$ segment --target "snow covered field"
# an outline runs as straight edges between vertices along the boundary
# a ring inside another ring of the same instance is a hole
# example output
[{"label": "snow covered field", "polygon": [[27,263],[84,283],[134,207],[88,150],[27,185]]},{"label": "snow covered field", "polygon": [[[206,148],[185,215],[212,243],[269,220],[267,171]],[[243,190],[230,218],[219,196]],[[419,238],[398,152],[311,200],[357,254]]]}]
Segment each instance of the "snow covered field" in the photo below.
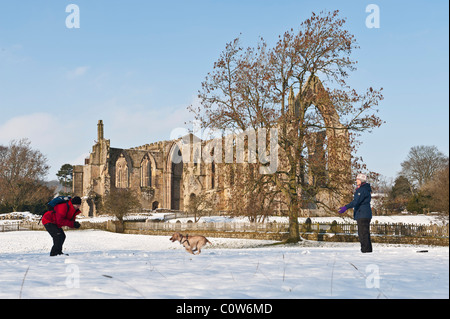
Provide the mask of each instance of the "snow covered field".
[{"label": "snow covered field", "polygon": [[71,256],[48,257],[52,241],[46,232],[27,231],[0,233],[0,298],[182,298],[240,298],[276,299],[287,298],[449,298],[449,247],[423,247],[374,244],[374,254],[363,254],[359,252],[359,243],[321,243],[305,241],[295,245],[269,245],[272,241],[209,238],[213,245],[204,247],[201,255],[191,256],[177,243],[169,242],[170,237],[120,234],[91,230],[66,231],[67,237],[63,250]]}]

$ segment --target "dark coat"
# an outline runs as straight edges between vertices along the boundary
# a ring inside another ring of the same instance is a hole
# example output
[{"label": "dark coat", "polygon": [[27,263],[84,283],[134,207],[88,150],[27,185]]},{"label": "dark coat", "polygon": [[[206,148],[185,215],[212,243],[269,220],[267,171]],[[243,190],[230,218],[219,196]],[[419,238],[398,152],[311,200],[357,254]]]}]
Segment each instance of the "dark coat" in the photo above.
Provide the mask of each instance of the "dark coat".
[{"label": "dark coat", "polygon": [[362,218],[366,218],[371,219],[372,217],[372,212],[370,204],[371,200],[371,193],[372,191],[369,183],[363,183],[360,187],[356,189],[353,201],[345,206],[347,209],[354,208],[354,219],[357,220]]}]

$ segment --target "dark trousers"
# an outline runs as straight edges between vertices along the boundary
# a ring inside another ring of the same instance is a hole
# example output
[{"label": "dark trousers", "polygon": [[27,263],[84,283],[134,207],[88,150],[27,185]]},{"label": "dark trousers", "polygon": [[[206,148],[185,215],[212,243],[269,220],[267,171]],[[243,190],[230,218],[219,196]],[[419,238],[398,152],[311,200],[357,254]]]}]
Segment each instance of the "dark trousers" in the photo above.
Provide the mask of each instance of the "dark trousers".
[{"label": "dark trousers", "polygon": [[45,225],[44,226],[53,239],[53,245],[51,249],[50,256],[54,256],[63,254],[62,251],[62,247],[65,240],[66,236],[62,228],[58,228],[56,224],[49,223]]},{"label": "dark trousers", "polygon": [[358,234],[361,246],[361,252],[365,253],[370,252],[372,252],[372,246],[370,236],[370,225],[371,219],[369,218],[362,218],[357,220],[358,230]]}]

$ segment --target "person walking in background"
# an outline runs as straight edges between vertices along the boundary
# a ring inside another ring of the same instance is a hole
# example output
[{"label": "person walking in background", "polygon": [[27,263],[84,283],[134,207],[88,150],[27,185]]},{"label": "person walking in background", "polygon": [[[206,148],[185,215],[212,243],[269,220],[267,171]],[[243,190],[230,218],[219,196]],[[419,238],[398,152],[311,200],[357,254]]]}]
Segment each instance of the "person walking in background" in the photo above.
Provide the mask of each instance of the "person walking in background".
[{"label": "person walking in background", "polygon": [[43,215],[42,220],[43,225],[51,236],[53,240],[53,246],[50,252],[50,256],[55,256],[63,254],[62,249],[66,236],[62,228],[64,226],[72,228],[79,228],[81,224],[74,220],[77,215],[81,213],[80,209],[81,203],[81,197],[74,197],[74,198],[60,204],[57,204],[53,209],[48,211]]},{"label": "person walking in background", "polygon": [[347,209],[354,208],[354,218],[357,222],[359,240],[361,244],[361,252],[366,253],[372,252],[372,246],[370,236],[370,223],[372,218],[371,201],[371,194],[372,190],[370,184],[366,183],[367,179],[366,175],[362,174],[358,174],[356,180],[357,186],[356,190],[354,194],[354,198],[352,202],[340,208],[339,211],[340,214],[344,213]]}]

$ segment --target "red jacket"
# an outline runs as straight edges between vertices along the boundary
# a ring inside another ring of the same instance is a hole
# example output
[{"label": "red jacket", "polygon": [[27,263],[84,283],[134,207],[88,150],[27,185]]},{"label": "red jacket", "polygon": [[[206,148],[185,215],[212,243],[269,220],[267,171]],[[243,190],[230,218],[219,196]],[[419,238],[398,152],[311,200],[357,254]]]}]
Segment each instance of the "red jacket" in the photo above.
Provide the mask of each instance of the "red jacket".
[{"label": "red jacket", "polygon": [[60,229],[62,226],[67,226],[74,229],[74,222],[77,215],[81,213],[81,210],[75,209],[71,201],[68,202],[56,205],[54,208],[54,211],[48,211],[43,215],[42,222],[43,226],[48,223],[52,223],[57,225]]}]

